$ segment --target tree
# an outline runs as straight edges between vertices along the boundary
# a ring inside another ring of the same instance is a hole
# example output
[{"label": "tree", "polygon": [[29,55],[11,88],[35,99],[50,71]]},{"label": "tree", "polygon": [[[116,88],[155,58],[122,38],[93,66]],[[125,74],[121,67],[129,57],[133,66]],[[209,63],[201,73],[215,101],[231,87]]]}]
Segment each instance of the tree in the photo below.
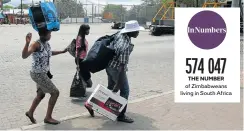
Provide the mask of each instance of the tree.
[{"label": "tree", "polygon": [[176,3],[180,4],[184,4],[188,7],[195,7],[196,5],[196,0],[180,0]]},{"label": "tree", "polygon": [[167,0],[142,0],[143,4],[142,2],[142,5],[148,5],[146,6],[151,5],[151,6],[154,5],[152,6],[158,5],[165,1],[169,1]]},{"label": "tree", "polygon": [[65,18],[69,17],[73,18],[84,17],[85,15],[83,7],[83,4],[79,2],[77,3],[76,4],[76,0],[55,0],[55,2],[58,14],[61,19],[65,19]]},{"label": "tree", "polygon": [[10,2],[12,0],[3,0],[3,2],[2,0],[3,4]]},{"label": "tree", "polygon": [[108,5],[107,5],[104,7],[103,14],[106,14],[111,13],[112,15],[112,19],[118,21],[125,21],[125,17],[127,12],[126,8],[121,5],[118,5],[110,4]]},{"label": "tree", "polygon": [[5,5],[4,4],[3,9],[14,9],[14,7],[9,5]]},{"label": "tree", "polygon": [[[28,9],[29,7],[29,5],[27,4],[22,4],[22,8],[24,9]],[[21,4],[16,8],[21,9]]]},{"label": "tree", "polygon": [[128,11],[129,15],[129,20],[133,19],[134,18],[135,20],[135,15],[139,23],[144,24],[148,21],[152,21],[153,17],[155,16],[157,12],[160,8],[162,6],[162,2],[161,1],[163,0],[141,0],[144,2],[140,5],[137,5],[133,7]]},{"label": "tree", "polygon": [[[152,20],[155,16],[156,20],[157,20],[161,19],[164,15],[164,13],[166,13],[165,16],[165,17],[169,18],[172,17],[172,11],[175,9],[171,8],[167,8],[171,5],[171,3],[175,1],[175,0],[142,0],[142,4],[140,5],[135,6],[131,9],[129,11],[129,19],[133,19],[136,15],[137,20],[141,23],[145,23],[147,21],[152,21]],[[184,4],[189,7],[194,7],[196,2],[196,0],[176,0],[177,3],[177,5]],[[163,5],[165,7],[156,15],[159,10]],[[166,12],[167,11],[167,14]]]},{"label": "tree", "polygon": [[139,15],[141,11],[142,5],[134,5],[127,13],[127,20],[131,20],[136,19],[138,20],[139,23],[141,23],[141,21],[137,19],[139,19],[140,19],[140,15]]}]

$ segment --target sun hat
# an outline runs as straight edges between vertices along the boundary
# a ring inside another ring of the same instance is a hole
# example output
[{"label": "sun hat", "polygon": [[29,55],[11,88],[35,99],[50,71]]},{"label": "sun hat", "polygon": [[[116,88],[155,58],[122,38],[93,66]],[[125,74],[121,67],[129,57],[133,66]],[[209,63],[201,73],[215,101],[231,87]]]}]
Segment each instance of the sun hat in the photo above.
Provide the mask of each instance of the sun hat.
[{"label": "sun hat", "polygon": [[121,34],[131,32],[145,30],[145,28],[139,25],[138,21],[134,20],[132,20],[125,23],[125,28],[123,28],[120,32]]}]

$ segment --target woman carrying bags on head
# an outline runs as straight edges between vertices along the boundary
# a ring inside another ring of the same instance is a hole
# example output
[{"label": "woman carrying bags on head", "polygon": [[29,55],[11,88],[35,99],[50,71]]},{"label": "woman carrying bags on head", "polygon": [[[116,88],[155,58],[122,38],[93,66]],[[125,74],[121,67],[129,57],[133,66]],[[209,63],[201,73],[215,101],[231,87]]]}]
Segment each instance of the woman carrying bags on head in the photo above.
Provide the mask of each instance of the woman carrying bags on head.
[{"label": "woman carrying bags on head", "polygon": [[45,29],[40,29],[38,33],[39,33],[39,40],[35,41],[30,44],[32,38],[32,34],[28,33],[26,37],[26,43],[23,49],[22,54],[22,58],[25,59],[32,55],[32,67],[30,71],[30,75],[32,79],[36,84],[37,90],[37,94],[33,101],[29,111],[27,111],[25,115],[29,118],[32,123],[35,124],[36,122],[33,115],[36,108],[45,96],[46,93],[49,93],[51,96],[48,103],[48,107],[47,111],[46,116],[44,119],[44,123],[53,124],[55,125],[60,123],[59,121],[52,118],[52,113],[57,100],[59,96],[59,91],[52,81],[51,82],[52,76],[50,72],[50,57],[56,55],[62,54],[67,52],[67,49],[66,49],[62,51],[53,51],[51,50],[51,46],[49,45],[49,41],[51,38],[51,31],[49,31]]}]

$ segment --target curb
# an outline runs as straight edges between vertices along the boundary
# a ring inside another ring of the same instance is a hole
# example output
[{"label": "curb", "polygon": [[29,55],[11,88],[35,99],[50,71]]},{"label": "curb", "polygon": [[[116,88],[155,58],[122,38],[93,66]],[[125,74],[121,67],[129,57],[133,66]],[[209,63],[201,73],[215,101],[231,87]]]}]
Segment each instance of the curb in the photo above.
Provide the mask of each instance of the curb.
[{"label": "curb", "polygon": [[[62,122],[74,119],[84,116],[89,114],[90,113],[86,112],[85,113],[73,115],[71,116],[67,116],[60,119],[60,122]],[[38,124],[24,126],[20,128],[17,129],[21,130],[27,130],[42,126],[47,125],[43,122],[39,123],[36,123]]]},{"label": "curb", "polygon": [[[130,104],[136,103],[151,99],[167,95],[174,93],[174,90],[170,90],[172,91],[169,91],[158,94],[146,97],[133,100],[128,102]],[[28,130],[42,126],[46,125],[48,125],[43,122],[42,122],[40,123],[39,123],[31,125],[23,126],[19,128],[11,129],[7,130],[10,131],[15,131]],[[60,122],[62,122],[74,119],[87,115],[89,115],[89,113],[88,112],[84,112],[86,113],[76,114],[71,116],[67,116],[60,119]]]}]

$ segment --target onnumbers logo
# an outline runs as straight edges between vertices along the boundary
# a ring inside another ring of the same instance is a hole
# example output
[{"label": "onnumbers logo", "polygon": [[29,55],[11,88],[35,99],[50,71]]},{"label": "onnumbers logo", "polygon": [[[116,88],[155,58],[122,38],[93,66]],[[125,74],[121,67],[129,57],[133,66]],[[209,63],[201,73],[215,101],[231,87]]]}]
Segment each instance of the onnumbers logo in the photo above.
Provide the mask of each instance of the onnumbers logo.
[{"label": "onnumbers logo", "polygon": [[199,48],[208,50],[209,49],[213,49],[219,46],[224,40],[226,36],[227,31],[226,24],[224,20],[220,15],[215,12],[211,11],[203,11],[199,12],[192,17],[188,25],[187,30],[189,38],[193,44]]}]

